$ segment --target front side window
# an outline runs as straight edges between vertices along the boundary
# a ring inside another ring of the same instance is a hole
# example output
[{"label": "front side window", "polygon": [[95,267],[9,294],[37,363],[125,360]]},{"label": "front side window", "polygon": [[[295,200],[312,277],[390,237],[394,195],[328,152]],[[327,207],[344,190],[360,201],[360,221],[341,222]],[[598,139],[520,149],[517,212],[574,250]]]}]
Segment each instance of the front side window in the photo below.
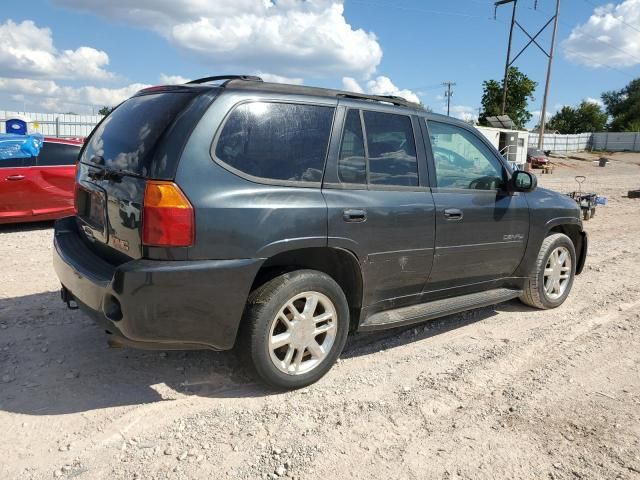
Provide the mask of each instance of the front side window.
[{"label": "front side window", "polygon": [[410,116],[369,111],[363,111],[368,149],[369,171],[369,183],[376,185],[418,186],[418,172],[416,148]]},{"label": "front side window", "polygon": [[333,107],[297,104],[262,102],[253,102],[240,105],[229,116],[218,139],[215,152],[217,158],[234,169],[254,177],[283,181],[308,182],[320,182],[322,178],[326,154],[334,111]]},{"label": "front side window", "polygon": [[502,164],[482,141],[472,133],[464,128],[449,124],[428,120],[427,124],[432,146],[435,164],[437,186],[441,188],[451,188],[485,190],[497,190],[501,188],[504,181]]},{"label": "front side window", "polygon": [[338,161],[338,177],[342,183],[362,184],[366,184],[367,180],[366,171],[366,160],[363,133],[359,111],[353,109],[348,111],[345,123],[342,140],[340,153]]}]

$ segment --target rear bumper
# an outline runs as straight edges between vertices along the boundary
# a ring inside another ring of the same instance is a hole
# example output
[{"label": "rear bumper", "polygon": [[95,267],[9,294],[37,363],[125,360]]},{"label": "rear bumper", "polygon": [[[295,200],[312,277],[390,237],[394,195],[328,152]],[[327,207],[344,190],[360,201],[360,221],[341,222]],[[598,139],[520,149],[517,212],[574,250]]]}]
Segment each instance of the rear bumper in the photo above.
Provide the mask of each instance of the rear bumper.
[{"label": "rear bumper", "polygon": [[56,221],[53,260],[55,270],[63,286],[81,308],[108,331],[124,339],[123,344],[137,344],[151,348],[205,348],[225,350],[233,347],[249,290],[262,261],[261,259],[177,261],[133,260],[119,265],[112,265],[95,254],[80,236],[74,216]]}]

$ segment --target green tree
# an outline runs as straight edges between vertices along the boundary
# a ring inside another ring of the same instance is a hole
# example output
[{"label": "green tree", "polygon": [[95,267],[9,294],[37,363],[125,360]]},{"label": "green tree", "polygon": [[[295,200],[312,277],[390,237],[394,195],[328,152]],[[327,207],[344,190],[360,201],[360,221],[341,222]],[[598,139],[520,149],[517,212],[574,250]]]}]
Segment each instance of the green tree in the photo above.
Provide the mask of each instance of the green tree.
[{"label": "green tree", "polygon": [[608,130],[615,131],[637,131],[640,124],[640,78],[631,81],[627,86],[620,90],[604,92],[601,97],[606,107],[607,113],[612,119]]},{"label": "green tree", "polygon": [[[528,102],[535,100],[533,93],[537,87],[537,83],[529,78],[516,67],[510,67],[508,71],[508,84],[505,114],[509,116],[519,129],[523,129],[528,122],[532,118],[532,114],[528,111]],[[487,117],[501,115],[502,105],[502,95],[504,81],[489,80],[483,82],[482,109],[480,113],[479,120],[480,125],[488,126]]]},{"label": "green tree", "polygon": [[103,106],[98,112],[99,115],[101,115],[105,116],[109,114],[113,111],[114,108],[113,107]]},{"label": "green tree", "polygon": [[554,130],[564,134],[571,134],[593,132],[597,132],[605,130],[608,116],[597,103],[586,101],[582,101],[579,106],[575,107],[569,106],[564,106],[547,122],[546,126],[547,130]]}]

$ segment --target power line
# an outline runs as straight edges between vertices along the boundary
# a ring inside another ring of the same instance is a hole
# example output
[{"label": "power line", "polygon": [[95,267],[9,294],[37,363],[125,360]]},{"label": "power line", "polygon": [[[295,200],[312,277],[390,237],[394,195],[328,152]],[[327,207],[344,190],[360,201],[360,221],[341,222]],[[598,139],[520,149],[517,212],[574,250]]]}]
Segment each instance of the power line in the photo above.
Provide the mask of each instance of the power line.
[{"label": "power line", "polygon": [[468,14],[461,12],[425,9],[417,7],[412,7],[390,3],[377,1],[365,0],[350,0],[348,1],[364,4],[368,6],[374,5],[397,10],[414,11],[423,13],[427,13],[439,15],[449,15],[470,18],[477,18],[488,19],[489,17]]},{"label": "power line", "polygon": [[[628,52],[623,49],[612,44],[604,39],[590,34],[586,32],[582,31],[581,34],[605,45],[612,49],[617,50],[617,51],[626,55],[640,62],[640,57]],[[573,30],[574,26],[564,21],[559,21],[562,25],[568,28]],[[549,13],[541,9],[537,10],[545,14]]]},{"label": "power line", "polygon": [[[626,22],[622,19],[618,17],[614,16],[612,16],[613,18],[632,29],[640,33],[640,29],[639,29],[632,25]],[[585,2],[589,4],[595,8],[599,8],[597,7],[599,6],[589,0],[584,0]]]},{"label": "power line", "polygon": [[[607,64],[603,63],[598,63],[596,66],[610,69],[622,74],[630,78],[636,78],[636,76],[629,73],[625,71]],[[574,50],[568,49],[565,48],[565,52],[580,56],[586,59],[590,59],[592,58],[587,55],[582,53]]]}]

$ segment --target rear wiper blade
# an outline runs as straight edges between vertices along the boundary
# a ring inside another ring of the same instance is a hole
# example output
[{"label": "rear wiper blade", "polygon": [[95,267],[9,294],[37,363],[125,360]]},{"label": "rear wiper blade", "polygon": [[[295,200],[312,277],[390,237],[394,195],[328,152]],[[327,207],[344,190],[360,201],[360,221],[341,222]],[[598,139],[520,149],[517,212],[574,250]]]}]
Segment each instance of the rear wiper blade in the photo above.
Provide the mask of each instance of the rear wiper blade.
[{"label": "rear wiper blade", "polygon": [[100,169],[100,170],[88,173],[89,178],[93,180],[106,180],[121,181],[122,177],[126,175],[131,176],[138,178],[147,178],[140,174],[121,169],[119,170],[104,168]]}]

